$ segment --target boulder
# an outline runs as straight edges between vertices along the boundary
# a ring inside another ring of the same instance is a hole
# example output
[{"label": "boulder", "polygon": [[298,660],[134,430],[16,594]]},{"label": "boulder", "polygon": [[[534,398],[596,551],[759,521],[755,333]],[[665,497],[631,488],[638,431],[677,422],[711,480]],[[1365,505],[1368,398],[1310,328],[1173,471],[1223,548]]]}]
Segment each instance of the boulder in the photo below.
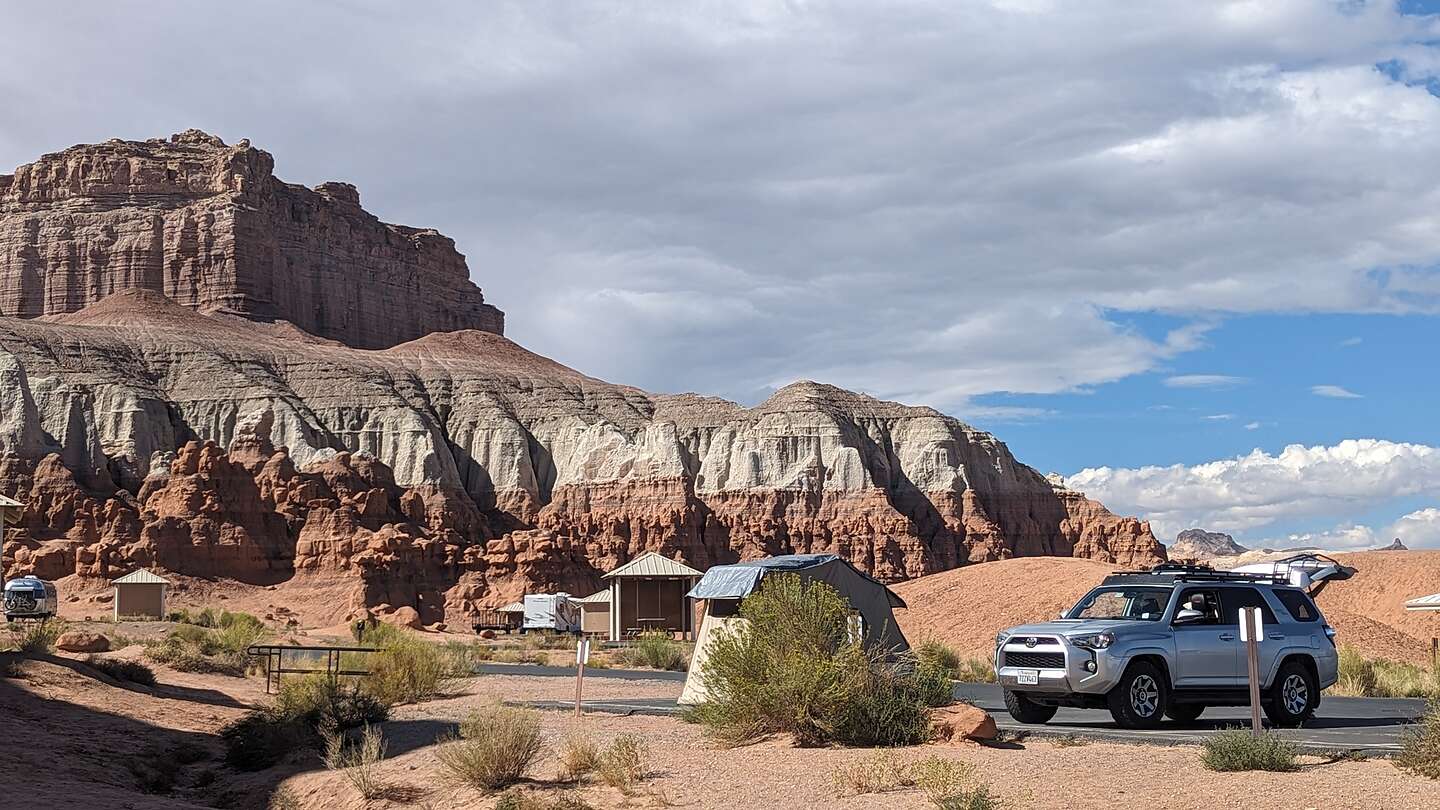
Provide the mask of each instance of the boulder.
[{"label": "boulder", "polygon": [[408,606],[403,606],[380,617],[381,621],[394,626],[420,630],[423,626],[419,613],[415,608]]},{"label": "boulder", "polygon": [[70,631],[59,636],[54,644],[58,649],[69,652],[86,653],[107,652],[111,647],[108,637],[99,634],[79,631]]},{"label": "boulder", "polygon": [[987,712],[970,704],[958,703],[953,705],[934,709],[931,715],[931,720],[938,742],[958,743],[966,740],[979,741],[992,740],[997,734],[997,727],[993,719]]}]

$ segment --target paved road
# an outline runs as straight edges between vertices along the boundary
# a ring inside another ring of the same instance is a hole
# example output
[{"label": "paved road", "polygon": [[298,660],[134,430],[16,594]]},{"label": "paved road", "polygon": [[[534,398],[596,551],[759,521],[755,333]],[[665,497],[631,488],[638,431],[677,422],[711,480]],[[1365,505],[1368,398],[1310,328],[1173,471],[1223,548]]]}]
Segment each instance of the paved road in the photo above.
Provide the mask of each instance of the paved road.
[{"label": "paved road", "polygon": [[[1001,729],[1026,732],[1038,736],[1073,736],[1131,742],[1173,743],[1198,743],[1220,729],[1249,723],[1249,708],[1243,707],[1208,709],[1197,723],[1186,725],[1166,721],[1160,729],[1149,731],[1118,729],[1107,711],[1062,708],[1047,725],[1018,724],[1005,712],[1001,687],[993,684],[956,683],[955,695],[991,712]],[[1426,701],[1414,699],[1349,698],[1325,696],[1313,721],[1301,729],[1285,729],[1280,732],[1311,751],[1359,751],[1374,754],[1388,754],[1399,749],[1404,728],[1423,713]],[[622,714],[672,715],[680,710],[673,699],[654,698],[585,701],[586,710]],[[587,671],[587,677],[684,681],[685,673],[634,670],[600,669]],[[522,674],[559,677],[574,677],[574,668],[503,665],[482,665],[481,671],[496,674]],[[574,704],[557,701],[536,701],[532,704],[547,708],[564,708]]]}]

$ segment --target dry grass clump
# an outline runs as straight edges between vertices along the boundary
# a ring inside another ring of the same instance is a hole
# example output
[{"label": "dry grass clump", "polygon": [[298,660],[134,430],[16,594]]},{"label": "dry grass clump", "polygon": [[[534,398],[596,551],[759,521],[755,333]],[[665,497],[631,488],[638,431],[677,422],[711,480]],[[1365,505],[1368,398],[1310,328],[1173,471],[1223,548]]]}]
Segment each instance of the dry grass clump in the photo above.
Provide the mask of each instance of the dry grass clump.
[{"label": "dry grass clump", "polygon": [[522,636],[523,644],[526,648],[533,650],[557,650],[574,649],[578,638],[573,634],[561,633],[553,631],[530,631]]},{"label": "dry grass clump", "polygon": [[67,629],[66,623],[60,620],[50,619],[37,622],[28,622],[22,625],[18,624],[10,625],[12,644],[16,650],[25,655],[40,655],[53,653],[55,649],[55,642]]},{"label": "dry grass clump", "polygon": [[541,721],[537,711],[526,709],[501,706],[492,706],[473,712],[461,723],[459,736],[441,741],[435,755],[451,777],[482,790],[495,790],[519,781],[541,750]]},{"label": "dry grass clump", "polygon": [[1345,646],[1340,649],[1338,681],[1326,691],[1333,695],[1368,697],[1418,697],[1440,699],[1440,672],[1413,664],[1368,658],[1353,647]]},{"label": "dry grass clump", "polygon": [[839,797],[880,793],[912,787],[916,784],[909,767],[900,761],[890,752],[880,751],[868,756],[842,765],[831,771],[831,780]]},{"label": "dry grass clump", "polygon": [[569,794],[563,794],[553,797],[547,798],[515,788],[511,788],[499,797],[494,810],[593,810],[592,806],[579,797]]},{"label": "dry grass clump", "polygon": [[682,646],[665,633],[645,633],[636,638],[621,654],[624,665],[671,671],[684,671],[688,666],[688,659]]},{"label": "dry grass clump", "polygon": [[302,810],[303,804],[301,800],[289,786],[281,785],[271,795],[267,803],[267,810]]},{"label": "dry grass clump", "polygon": [[319,675],[285,680],[273,703],[250,711],[221,730],[221,736],[226,745],[226,762],[233,767],[248,771],[261,770],[280,761],[293,750],[323,743],[323,735],[383,721],[388,715],[388,708],[357,685]]},{"label": "dry grass clump", "polygon": [[916,658],[920,664],[941,670],[948,679],[974,683],[992,683],[997,681],[991,661],[976,658],[962,658],[959,653],[944,643],[934,640],[927,640],[914,649]]},{"label": "dry grass clump", "polygon": [[794,575],[768,577],[760,589],[742,602],[741,615],[749,621],[747,630],[721,634],[713,639],[702,672],[709,700],[686,715],[703,724],[710,735],[726,743],[741,743],[774,733],[790,733],[799,745],[820,745],[836,742],[849,745],[886,746],[918,744],[930,738],[929,706],[950,702],[950,683],[942,668],[919,661],[892,662],[881,650],[867,648],[850,637],[850,603],[826,583],[805,581]]},{"label": "dry grass clump", "polygon": [[510,647],[495,650],[491,659],[496,663],[517,664],[534,664],[546,667],[549,663],[549,656],[546,652],[521,648]]},{"label": "dry grass clump", "polygon": [[646,776],[645,760],[647,751],[644,742],[634,734],[620,734],[600,752],[595,765],[595,771],[606,784],[620,790],[627,795],[631,795],[633,786]]},{"label": "dry grass clump", "polygon": [[91,654],[85,661],[88,665],[115,680],[135,683],[153,687],[157,682],[153,670],[149,667],[139,662],[121,659],[101,658]]},{"label": "dry grass clump", "polygon": [[180,671],[229,675],[243,678],[248,665],[247,648],[267,638],[270,632],[261,620],[247,613],[222,611],[219,615],[208,607],[196,617],[181,611],[190,621],[181,621],[163,640],[145,645],[145,657]]},{"label": "dry grass clump", "polygon": [[928,800],[939,810],[1000,810],[1006,806],[1000,798],[991,793],[989,786],[978,779],[974,767],[968,763],[931,756],[912,765],[909,770],[915,784],[924,792]]},{"label": "dry grass clump", "polygon": [[494,654],[494,648],[477,641],[470,642],[452,641],[446,642],[443,648],[444,653],[448,660],[449,676],[455,678],[475,677],[476,669],[480,663],[490,660]]},{"label": "dry grass clump", "polygon": [[1266,731],[1257,736],[1248,730],[1234,729],[1220,732],[1206,739],[1202,756],[1202,764],[1209,770],[1222,772],[1255,771],[1290,772],[1298,769],[1297,746],[1274,731]]},{"label": "dry grass clump", "polygon": [[324,762],[330,770],[339,771],[362,798],[368,800],[380,797],[385,792],[386,786],[378,772],[378,763],[384,759],[387,746],[378,727],[371,725],[366,725],[356,744],[349,744],[344,734],[336,730],[327,730],[321,733],[324,743]]},{"label": "dry grass clump", "polygon": [[1412,773],[1432,779],[1440,779],[1440,700],[1432,702],[1416,727],[1406,732],[1401,753],[1395,757],[1394,761],[1397,766]]},{"label": "dry grass clump", "polygon": [[594,771],[599,760],[600,752],[599,746],[591,735],[581,730],[570,733],[562,742],[559,754],[561,766],[560,778],[564,781],[578,781]]}]

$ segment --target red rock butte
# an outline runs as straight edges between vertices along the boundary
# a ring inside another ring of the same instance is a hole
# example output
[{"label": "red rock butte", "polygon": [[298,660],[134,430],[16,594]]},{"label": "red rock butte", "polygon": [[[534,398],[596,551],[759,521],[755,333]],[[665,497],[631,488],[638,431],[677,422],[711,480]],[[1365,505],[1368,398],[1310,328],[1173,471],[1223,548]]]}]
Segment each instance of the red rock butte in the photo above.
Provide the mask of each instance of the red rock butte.
[{"label": "red rock butte", "polygon": [[[0,491],[27,503],[22,523],[6,536],[6,573],[101,580],[147,565],[174,574],[333,594],[335,620],[378,605],[414,607],[425,621],[462,622],[467,615],[541,589],[592,593],[602,572],[651,549],[699,568],[780,553],[834,552],[885,581],[899,581],[980,561],[1039,555],[1076,556],[1126,566],[1154,563],[1166,555],[1145,522],[1121,516],[1017,461],[997,438],[929,408],[903,406],[806,380],[784,387],[756,408],[692,394],[657,395],[595,379],[528,351],[500,335],[499,313],[483,306],[448,239],[377,222],[334,185],[312,191],[274,181],[268,154],[192,132],[166,142],[113,142],[47,157],[0,184],[5,213],[6,311],[23,317],[0,317]],[[355,290],[355,266],[408,290],[389,310],[365,297],[366,324],[337,316],[371,292]],[[442,285],[473,291],[473,307],[451,321],[425,313]],[[225,247],[180,248],[190,223],[229,221]],[[277,238],[261,270],[242,274],[251,226]],[[278,294],[278,267],[304,267],[308,297]],[[69,244],[53,265],[12,245]],[[239,213],[234,194],[258,205],[265,217]],[[154,159],[174,155],[174,172]]]}]

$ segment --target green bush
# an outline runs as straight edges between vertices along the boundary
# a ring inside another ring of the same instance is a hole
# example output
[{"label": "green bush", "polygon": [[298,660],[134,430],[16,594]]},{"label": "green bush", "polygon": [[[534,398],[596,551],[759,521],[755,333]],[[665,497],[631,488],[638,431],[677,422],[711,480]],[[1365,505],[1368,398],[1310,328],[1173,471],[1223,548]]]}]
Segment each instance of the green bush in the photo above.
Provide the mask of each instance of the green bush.
[{"label": "green bush", "polygon": [[490,660],[494,654],[494,648],[479,642],[446,641],[443,650],[448,662],[448,673],[450,677],[460,678],[473,677],[476,673],[477,666],[481,663]]},{"label": "green bush", "polygon": [[440,694],[445,683],[451,677],[453,670],[452,661],[442,648],[404,633],[386,637],[376,653],[370,655],[369,674],[364,680],[366,690],[387,705],[418,702],[434,698]]},{"label": "green bush", "polygon": [[1404,734],[1402,752],[1394,758],[1395,764],[1400,768],[1431,779],[1440,779],[1440,700],[1431,702],[1426,713],[1415,727]]},{"label": "green bush", "polygon": [[1373,697],[1403,697],[1440,699],[1440,672],[1413,664],[1368,658],[1353,647],[1345,646],[1340,649],[1338,680],[1328,691],[1334,695]]},{"label": "green bush", "polygon": [[436,751],[436,757],[453,778],[482,790],[495,790],[520,781],[541,749],[541,722],[537,711],[499,705],[472,712],[461,724],[459,737],[442,740]]},{"label": "green bush", "polygon": [[173,629],[163,640],[145,645],[145,657],[180,671],[219,674],[241,677],[245,675],[248,659],[243,650],[237,651],[226,646],[215,632],[197,625],[181,624]]},{"label": "green bush", "polygon": [[1248,730],[1233,729],[1219,732],[1205,740],[1202,762],[1205,767],[1213,771],[1259,771],[1290,772],[1298,769],[1296,745],[1273,731],[1266,731],[1257,736]]},{"label": "green bush", "polygon": [[646,667],[659,670],[676,671],[684,671],[689,663],[682,646],[665,633],[645,633],[636,638],[629,647],[624,650],[623,659],[627,666]]},{"label": "green bush", "polygon": [[273,765],[295,749],[320,744],[323,735],[383,721],[388,715],[387,708],[357,685],[321,675],[286,680],[272,704],[250,711],[221,730],[221,735],[225,742],[227,764],[242,770],[260,770]]},{"label": "green bush", "polygon": [[92,655],[87,658],[87,664],[95,669],[116,680],[130,682],[150,686],[156,685],[156,679],[153,670],[144,664],[131,660],[102,658]]},{"label": "green bush", "polygon": [[953,679],[960,670],[961,664],[961,658],[956,651],[939,641],[927,640],[915,648],[915,655],[918,661],[945,671]]},{"label": "green bush", "polygon": [[851,606],[835,589],[824,583],[805,581],[792,574],[766,578],[761,588],[742,602],[741,615],[748,620],[748,630],[714,635],[701,673],[709,699],[690,713],[713,737],[735,744],[773,733],[789,733],[799,745],[820,745],[832,742],[856,745],[897,745],[924,742],[930,735],[927,704],[936,699],[933,667],[923,676],[915,662],[889,662],[881,650],[867,649],[849,637]]}]

